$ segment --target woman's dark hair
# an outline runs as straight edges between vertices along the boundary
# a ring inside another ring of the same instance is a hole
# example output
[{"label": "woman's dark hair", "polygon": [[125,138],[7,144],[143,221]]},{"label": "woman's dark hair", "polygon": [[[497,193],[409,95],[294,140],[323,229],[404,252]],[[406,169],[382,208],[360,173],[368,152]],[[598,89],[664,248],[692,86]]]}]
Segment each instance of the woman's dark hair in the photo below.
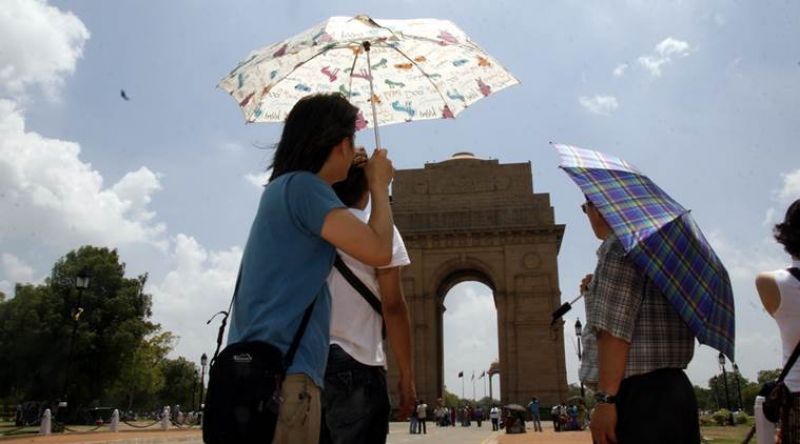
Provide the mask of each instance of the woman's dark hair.
[{"label": "woman's dark hair", "polygon": [[343,181],[333,184],[334,191],[345,206],[350,207],[354,206],[364,195],[368,190],[368,184],[363,165],[352,165],[349,170],[347,178]]},{"label": "woman's dark hair", "polygon": [[774,236],[778,243],[782,244],[786,252],[794,258],[800,258],[800,199],[793,202],[788,208],[783,222],[775,225],[773,232]]},{"label": "woman's dark hair", "polygon": [[277,146],[272,165],[271,181],[288,172],[303,170],[315,173],[319,172],[333,148],[345,138],[353,138],[355,133],[355,124],[358,108],[352,105],[339,93],[319,94],[307,96],[298,101],[287,116],[280,141]]}]

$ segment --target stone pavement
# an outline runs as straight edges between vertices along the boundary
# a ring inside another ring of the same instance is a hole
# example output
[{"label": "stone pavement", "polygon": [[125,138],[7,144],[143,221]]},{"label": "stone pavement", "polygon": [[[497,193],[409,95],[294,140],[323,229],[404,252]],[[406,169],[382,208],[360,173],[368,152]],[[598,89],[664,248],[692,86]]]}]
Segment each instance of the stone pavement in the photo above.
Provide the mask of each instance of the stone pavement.
[{"label": "stone pavement", "polygon": [[[488,421],[480,428],[475,426],[469,427],[438,427],[429,424],[427,435],[409,435],[408,430],[408,423],[391,423],[388,444],[524,444],[537,443],[574,444],[592,444],[589,432],[553,432],[552,425],[544,424],[544,433],[536,433],[529,429],[528,433],[512,435],[491,431],[491,425]],[[105,443],[124,444],[164,444],[169,443],[202,444],[201,431],[196,430],[146,431],[137,431],[133,430],[116,433],[105,432],[56,434],[49,436],[28,436],[16,438],[0,438],[0,444],[19,444],[23,443],[36,444],[101,444]]]}]

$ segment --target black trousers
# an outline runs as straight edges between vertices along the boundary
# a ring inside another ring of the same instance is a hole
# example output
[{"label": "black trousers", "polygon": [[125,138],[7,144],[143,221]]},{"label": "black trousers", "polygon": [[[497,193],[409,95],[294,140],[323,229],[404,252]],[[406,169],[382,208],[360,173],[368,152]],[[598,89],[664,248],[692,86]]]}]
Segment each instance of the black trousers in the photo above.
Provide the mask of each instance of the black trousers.
[{"label": "black trousers", "polygon": [[617,395],[617,407],[618,419],[616,432],[619,444],[700,444],[700,435],[697,403],[692,385],[682,369],[660,369],[649,373],[630,377],[623,380]]},{"label": "black trousers", "polygon": [[323,411],[321,423],[320,444],[381,444],[386,442],[391,410],[387,388],[385,370],[381,367],[367,366],[353,359],[339,345],[331,345],[327,364],[322,402]]}]

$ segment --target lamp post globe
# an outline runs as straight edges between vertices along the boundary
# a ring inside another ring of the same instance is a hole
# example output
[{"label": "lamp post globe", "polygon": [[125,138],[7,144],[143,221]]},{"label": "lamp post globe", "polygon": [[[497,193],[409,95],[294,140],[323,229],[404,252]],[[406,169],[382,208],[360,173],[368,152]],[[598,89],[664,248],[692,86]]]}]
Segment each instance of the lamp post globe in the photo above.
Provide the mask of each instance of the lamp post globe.
[{"label": "lamp post globe", "polygon": [[199,401],[199,406],[201,411],[204,410],[204,378],[207,362],[208,364],[208,359],[207,354],[203,353],[200,360],[201,366],[200,392]]},{"label": "lamp post globe", "polygon": [[90,276],[86,268],[82,268],[76,276],[75,281],[75,287],[80,290],[85,289],[89,287],[90,280]]}]

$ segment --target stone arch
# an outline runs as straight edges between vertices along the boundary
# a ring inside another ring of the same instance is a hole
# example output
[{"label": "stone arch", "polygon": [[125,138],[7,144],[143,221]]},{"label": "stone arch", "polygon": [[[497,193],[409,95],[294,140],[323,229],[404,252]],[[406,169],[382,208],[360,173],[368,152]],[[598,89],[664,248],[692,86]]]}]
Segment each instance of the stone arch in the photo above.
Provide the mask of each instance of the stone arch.
[{"label": "stone arch", "polygon": [[433,274],[431,285],[436,285],[428,290],[442,299],[451,288],[459,283],[469,280],[478,281],[489,287],[494,292],[497,286],[496,282],[502,282],[497,276],[497,272],[493,270],[491,266],[477,258],[470,256],[465,256],[452,259],[442,264]]},{"label": "stone arch", "polygon": [[[423,169],[397,170],[393,187],[393,210],[395,222],[404,238],[412,263],[403,269],[403,290],[408,303],[411,321],[414,367],[418,396],[430,401],[442,395],[443,383],[442,324],[443,298],[455,284],[467,280],[482,282],[492,289],[497,310],[499,359],[496,368],[502,380],[500,397],[502,403],[523,403],[535,395],[546,405],[564,400],[567,392],[563,334],[549,328],[550,313],[560,305],[557,258],[565,226],[555,224],[548,193],[533,193],[533,180],[530,163],[501,164],[496,160],[483,160],[461,152],[454,158],[437,163],[427,163]],[[395,390],[398,374],[389,352],[390,390]]]}]

